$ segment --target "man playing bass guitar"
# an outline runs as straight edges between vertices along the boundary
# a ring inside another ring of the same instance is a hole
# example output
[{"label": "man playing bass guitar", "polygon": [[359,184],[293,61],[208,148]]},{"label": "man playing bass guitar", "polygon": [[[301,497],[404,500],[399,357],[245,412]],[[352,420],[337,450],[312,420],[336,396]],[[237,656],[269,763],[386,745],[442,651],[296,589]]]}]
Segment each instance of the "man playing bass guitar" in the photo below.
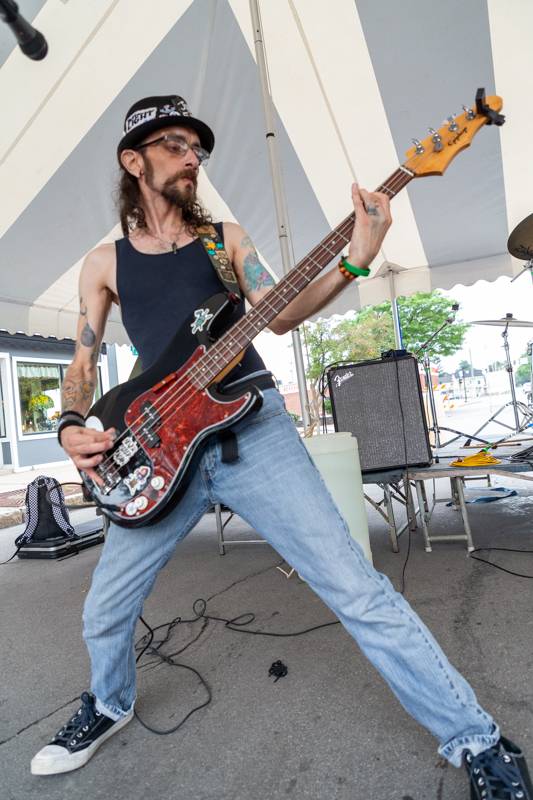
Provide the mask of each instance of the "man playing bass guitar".
[{"label": "man playing bass guitar", "polygon": [[[406,710],[438,739],[440,754],[455,766],[467,766],[473,798],[533,798],[530,780],[521,750],[501,736],[497,723],[478,703],[471,687],[449,662],[432,635],[388,579],[374,570],[349,532],[284,407],[284,403],[257,351],[251,346],[222,381],[226,389],[250,382],[262,388],[263,406],[231,426],[238,450],[229,459],[218,436],[208,439],[181,500],[164,517],[143,527],[126,528],[112,522],[84,607],[84,636],[91,659],[92,681],[79,710],[32,760],[33,774],[64,773],[85,765],[102,743],[132,719],[136,692],[133,638],[136,622],[158,573],[203,514],[216,503],[224,503],[247,522],[280,553],[335,614],[391,688]],[[99,246],[86,257],[80,276],[80,312],[75,355],[62,386],[63,413],[59,428],[60,442],[76,466],[98,484],[103,483],[98,468],[114,441],[114,429],[98,431],[84,425],[96,385],[96,361],[111,303],[119,304],[126,329],[141,358],[144,371],[154,365],[181,325],[196,311],[197,326],[201,328],[204,299],[221,291],[221,283],[196,230],[210,221],[195,196],[199,169],[214,149],[214,136],[208,125],[192,116],[182,97],[144,97],[129,109],[118,151],[121,172],[119,200],[124,239]],[[351,192],[356,219],[344,262],[307,285],[269,324],[272,331],[283,335],[323,308],[373,261],[392,221],[386,193],[370,193],[354,185]],[[273,280],[261,264],[250,238],[238,224],[225,223],[214,226],[234,269],[242,293],[253,307],[273,288]],[[242,301],[234,309],[237,316],[245,314]]]}]

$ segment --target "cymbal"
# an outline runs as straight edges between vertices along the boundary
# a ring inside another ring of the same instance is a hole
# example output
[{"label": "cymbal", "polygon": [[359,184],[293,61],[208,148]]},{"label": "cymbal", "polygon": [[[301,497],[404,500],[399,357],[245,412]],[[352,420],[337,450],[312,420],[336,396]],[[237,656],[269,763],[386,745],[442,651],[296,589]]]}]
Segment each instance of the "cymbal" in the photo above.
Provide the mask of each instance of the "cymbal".
[{"label": "cymbal", "polygon": [[525,260],[529,260],[533,259],[533,215],[532,213],[516,226],[510,235],[507,244],[508,251],[514,256],[519,259]]},{"label": "cymbal", "polygon": [[484,325],[504,327],[533,327],[533,321],[528,321],[515,319],[511,313],[502,318],[493,320],[481,320],[473,321],[469,324],[480,325]]}]

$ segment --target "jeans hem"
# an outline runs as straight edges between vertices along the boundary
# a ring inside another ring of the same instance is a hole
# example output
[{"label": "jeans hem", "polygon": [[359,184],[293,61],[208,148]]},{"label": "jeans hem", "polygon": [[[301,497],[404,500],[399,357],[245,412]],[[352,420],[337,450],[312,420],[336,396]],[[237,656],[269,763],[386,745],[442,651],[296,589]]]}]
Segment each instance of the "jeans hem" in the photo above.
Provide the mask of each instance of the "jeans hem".
[{"label": "jeans hem", "polygon": [[125,711],[115,706],[108,706],[103,703],[96,697],[95,706],[97,711],[103,714],[113,720],[117,721],[125,717],[130,715],[133,711],[134,703],[132,703],[128,710]]},{"label": "jeans hem", "polygon": [[468,750],[475,756],[487,749],[494,746],[499,740],[501,736],[500,730],[498,726],[494,724],[492,733],[486,734],[476,734],[468,736],[456,737],[438,748],[439,754],[449,761],[454,767],[462,767],[463,753]]}]

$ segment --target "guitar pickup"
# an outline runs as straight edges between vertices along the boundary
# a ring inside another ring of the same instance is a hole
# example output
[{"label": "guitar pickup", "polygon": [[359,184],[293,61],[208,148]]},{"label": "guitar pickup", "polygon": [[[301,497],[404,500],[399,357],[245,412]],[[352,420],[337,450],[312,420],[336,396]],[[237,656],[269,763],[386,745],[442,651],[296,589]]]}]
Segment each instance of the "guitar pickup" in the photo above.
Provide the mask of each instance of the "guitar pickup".
[{"label": "guitar pickup", "polygon": [[142,431],[143,443],[142,441],[143,446],[147,446],[151,448],[154,448],[159,446],[161,442],[161,439],[155,431],[148,427],[144,426]]}]

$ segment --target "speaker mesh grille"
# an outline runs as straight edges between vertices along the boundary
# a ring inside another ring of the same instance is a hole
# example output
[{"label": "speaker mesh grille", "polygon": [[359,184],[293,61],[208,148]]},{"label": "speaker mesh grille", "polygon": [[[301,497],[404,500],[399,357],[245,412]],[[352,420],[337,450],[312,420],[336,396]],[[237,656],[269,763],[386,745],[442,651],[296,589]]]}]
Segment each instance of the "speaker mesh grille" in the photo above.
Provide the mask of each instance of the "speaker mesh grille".
[{"label": "speaker mesh grille", "polygon": [[363,362],[332,369],[327,373],[336,431],[352,433],[357,438],[362,471],[367,471],[432,463],[426,424],[422,403],[417,362],[412,356],[388,360]]}]

